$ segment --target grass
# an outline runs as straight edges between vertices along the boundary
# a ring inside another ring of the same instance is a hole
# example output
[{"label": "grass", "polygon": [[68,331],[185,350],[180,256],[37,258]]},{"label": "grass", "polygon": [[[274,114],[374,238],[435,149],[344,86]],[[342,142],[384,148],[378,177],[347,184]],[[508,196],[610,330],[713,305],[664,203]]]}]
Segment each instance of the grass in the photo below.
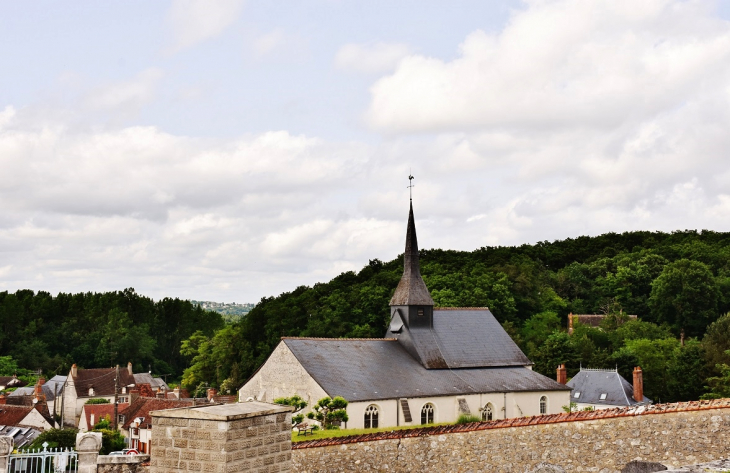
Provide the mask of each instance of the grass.
[{"label": "grass", "polygon": [[327,430],[319,430],[315,431],[310,435],[298,435],[298,432],[292,430],[292,442],[298,442],[331,438],[342,437],[346,436],[367,434],[381,432],[388,432],[398,430],[403,430],[444,425],[454,425],[451,423],[441,423],[437,424],[413,425],[372,429],[349,429]]}]

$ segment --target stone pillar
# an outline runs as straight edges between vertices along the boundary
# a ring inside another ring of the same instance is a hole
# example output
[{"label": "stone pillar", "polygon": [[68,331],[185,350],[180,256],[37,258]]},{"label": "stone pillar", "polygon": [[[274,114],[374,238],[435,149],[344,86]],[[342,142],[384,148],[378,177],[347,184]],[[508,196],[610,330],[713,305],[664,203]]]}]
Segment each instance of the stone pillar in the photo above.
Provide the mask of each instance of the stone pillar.
[{"label": "stone pillar", "polygon": [[5,473],[8,471],[9,463],[9,455],[13,452],[14,443],[13,438],[9,436],[0,436],[0,473]]},{"label": "stone pillar", "polygon": [[291,407],[253,401],[242,403],[172,409],[152,412],[151,457],[151,473],[170,473],[174,471],[185,471],[207,473],[230,473],[239,471],[264,472],[291,472]]},{"label": "stone pillar", "polygon": [[78,433],[76,439],[76,450],[78,453],[78,473],[96,473],[97,469],[97,461],[102,444],[102,432],[87,432],[85,433]]}]

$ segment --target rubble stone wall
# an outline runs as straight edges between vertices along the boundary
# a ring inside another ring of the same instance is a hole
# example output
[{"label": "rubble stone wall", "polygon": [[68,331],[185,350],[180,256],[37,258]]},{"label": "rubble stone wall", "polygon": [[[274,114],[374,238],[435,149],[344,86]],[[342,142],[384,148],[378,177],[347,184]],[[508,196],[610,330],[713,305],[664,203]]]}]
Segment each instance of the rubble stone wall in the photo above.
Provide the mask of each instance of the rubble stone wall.
[{"label": "rubble stone wall", "polygon": [[652,461],[675,467],[730,457],[730,408],[660,413],[568,422],[560,422],[412,437],[393,438],[382,440],[308,447],[295,445],[292,455],[293,471],[303,473],[353,471],[410,472],[414,471],[463,472],[515,472],[546,471],[544,464],[556,465],[567,472],[591,472],[610,473],[618,472],[631,460]]}]

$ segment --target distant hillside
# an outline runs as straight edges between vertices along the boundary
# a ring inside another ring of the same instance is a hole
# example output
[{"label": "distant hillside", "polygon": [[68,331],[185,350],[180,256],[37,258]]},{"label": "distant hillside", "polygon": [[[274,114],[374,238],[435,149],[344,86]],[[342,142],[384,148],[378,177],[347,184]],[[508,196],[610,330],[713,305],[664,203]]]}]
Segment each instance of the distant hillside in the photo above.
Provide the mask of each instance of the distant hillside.
[{"label": "distant hillside", "polygon": [[256,306],[252,303],[237,303],[233,302],[231,303],[191,300],[190,302],[194,305],[199,305],[202,309],[216,312],[224,316],[224,320],[231,322],[236,321],[249,312]]}]

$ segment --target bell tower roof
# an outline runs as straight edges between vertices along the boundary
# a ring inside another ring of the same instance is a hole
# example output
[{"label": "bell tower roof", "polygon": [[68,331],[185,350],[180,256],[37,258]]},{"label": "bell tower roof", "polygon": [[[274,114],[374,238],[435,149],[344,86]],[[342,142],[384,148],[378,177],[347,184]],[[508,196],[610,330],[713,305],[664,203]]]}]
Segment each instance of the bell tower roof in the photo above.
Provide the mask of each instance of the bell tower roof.
[{"label": "bell tower roof", "polygon": [[411,306],[416,305],[433,306],[434,302],[424,282],[420,273],[419,254],[412,202],[411,200],[408,222],[404,258],[404,271],[402,277],[390,302],[390,306]]}]

